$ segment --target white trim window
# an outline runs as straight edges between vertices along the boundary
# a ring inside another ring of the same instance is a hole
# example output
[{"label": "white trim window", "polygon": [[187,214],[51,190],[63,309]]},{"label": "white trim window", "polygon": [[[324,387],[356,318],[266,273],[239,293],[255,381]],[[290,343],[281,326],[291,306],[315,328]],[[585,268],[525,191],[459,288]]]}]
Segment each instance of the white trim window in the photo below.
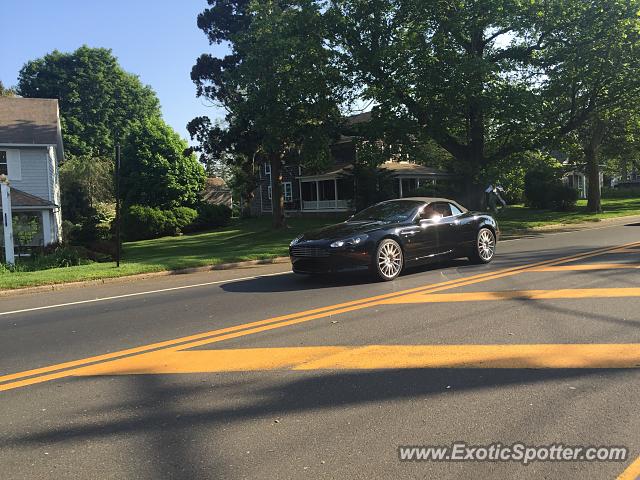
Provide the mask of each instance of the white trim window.
[{"label": "white trim window", "polygon": [[292,200],[292,183],[290,182],[283,182],[284,201],[287,202],[291,202]]},{"label": "white trim window", "polygon": [[267,195],[269,200],[272,200],[272,187],[270,184],[267,188]]},{"label": "white trim window", "polygon": [[265,176],[270,176],[271,174],[271,166],[268,162],[264,164],[264,172]]},{"label": "white trim window", "polygon": [[8,159],[7,152],[5,151],[0,151],[0,175],[3,175],[8,176]]},{"label": "white trim window", "polygon": [[4,150],[6,157],[6,169],[9,180],[13,180],[18,181],[22,180],[21,169],[21,157],[20,150],[14,149],[12,150]]}]

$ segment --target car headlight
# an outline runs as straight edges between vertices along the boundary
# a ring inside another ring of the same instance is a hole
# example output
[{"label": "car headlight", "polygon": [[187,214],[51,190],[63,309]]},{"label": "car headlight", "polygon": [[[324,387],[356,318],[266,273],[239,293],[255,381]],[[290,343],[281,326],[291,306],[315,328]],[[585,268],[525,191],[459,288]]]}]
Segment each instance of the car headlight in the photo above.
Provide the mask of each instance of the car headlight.
[{"label": "car headlight", "polygon": [[300,241],[303,237],[302,233],[301,235],[296,236],[290,243],[290,246],[293,246],[300,242]]},{"label": "car headlight", "polygon": [[335,241],[329,246],[332,248],[338,248],[346,246],[355,246],[360,244],[364,242],[369,236],[365,234],[361,235],[347,239]]}]

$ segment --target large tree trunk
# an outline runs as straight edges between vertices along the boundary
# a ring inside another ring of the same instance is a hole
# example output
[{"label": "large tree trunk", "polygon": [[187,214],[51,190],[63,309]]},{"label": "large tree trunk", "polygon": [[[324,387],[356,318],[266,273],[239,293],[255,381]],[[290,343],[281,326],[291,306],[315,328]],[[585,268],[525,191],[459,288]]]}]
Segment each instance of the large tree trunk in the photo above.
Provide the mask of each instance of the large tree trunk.
[{"label": "large tree trunk", "polygon": [[272,225],[274,229],[279,229],[285,227],[284,206],[284,199],[282,185],[282,165],[280,155],[271,155],[270,158],[271,171],[272,203]]},{"label": "large tree trunk", "polygon": [[589,131],[590,137],[587,141],[584,147],[584,151],[586,164],[586,172],[589,184],[588,183],[587,195],[588,201],[587,208],[589,212],[598,213],[602,212],[601,205],[600,170],[598,161],[599,157],[599,152],[604,136],[604,124],[600,119],[595,118]]}]

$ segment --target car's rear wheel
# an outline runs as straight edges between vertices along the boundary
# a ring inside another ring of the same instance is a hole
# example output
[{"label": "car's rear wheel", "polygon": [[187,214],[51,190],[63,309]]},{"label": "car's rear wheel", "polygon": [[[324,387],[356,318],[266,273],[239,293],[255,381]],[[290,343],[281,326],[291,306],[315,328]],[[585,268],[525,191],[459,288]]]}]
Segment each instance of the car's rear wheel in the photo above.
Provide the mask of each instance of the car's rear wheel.
[{"label": "car's rear wheel", "polygon": [[485,264],[491,262],[495,254],[496,246],[496,237],[493,231],[488,228],[481,228],[478,232],[475,245],[473,250],[469,256],[470,260],[475,263]]},{"label": "car's rear wheel", "polygon": [[404,258],[402,249],[398,243],[392,239],[384,239],[377,247],[373,261],[372,269],[379,279],[385,281],[391,281],[398,277],[404,266]]}]

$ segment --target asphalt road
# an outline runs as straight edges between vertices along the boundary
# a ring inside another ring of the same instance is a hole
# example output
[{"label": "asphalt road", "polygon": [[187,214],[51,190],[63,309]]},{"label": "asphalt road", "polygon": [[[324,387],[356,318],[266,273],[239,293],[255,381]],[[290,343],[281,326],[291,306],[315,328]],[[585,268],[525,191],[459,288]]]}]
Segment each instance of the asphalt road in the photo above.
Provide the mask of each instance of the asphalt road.
[{"label": "asphalt road", "polygon": [[[371,283],[360,274],[317,279],[294,276],[285,264],[169,277],[0,298],[0,479],[236,479],[510,478],[533,479],[637,478],[640,470],[640,326],[640,223],[500,242],[498,256],[490,266],[473,266],[462,260],[411,270],[392,283]],[[474,446],[495,444],[627,446],[628,458],[621,462],[486,462],[400,461],[398,446],[447,446],[458,441]]]}]

